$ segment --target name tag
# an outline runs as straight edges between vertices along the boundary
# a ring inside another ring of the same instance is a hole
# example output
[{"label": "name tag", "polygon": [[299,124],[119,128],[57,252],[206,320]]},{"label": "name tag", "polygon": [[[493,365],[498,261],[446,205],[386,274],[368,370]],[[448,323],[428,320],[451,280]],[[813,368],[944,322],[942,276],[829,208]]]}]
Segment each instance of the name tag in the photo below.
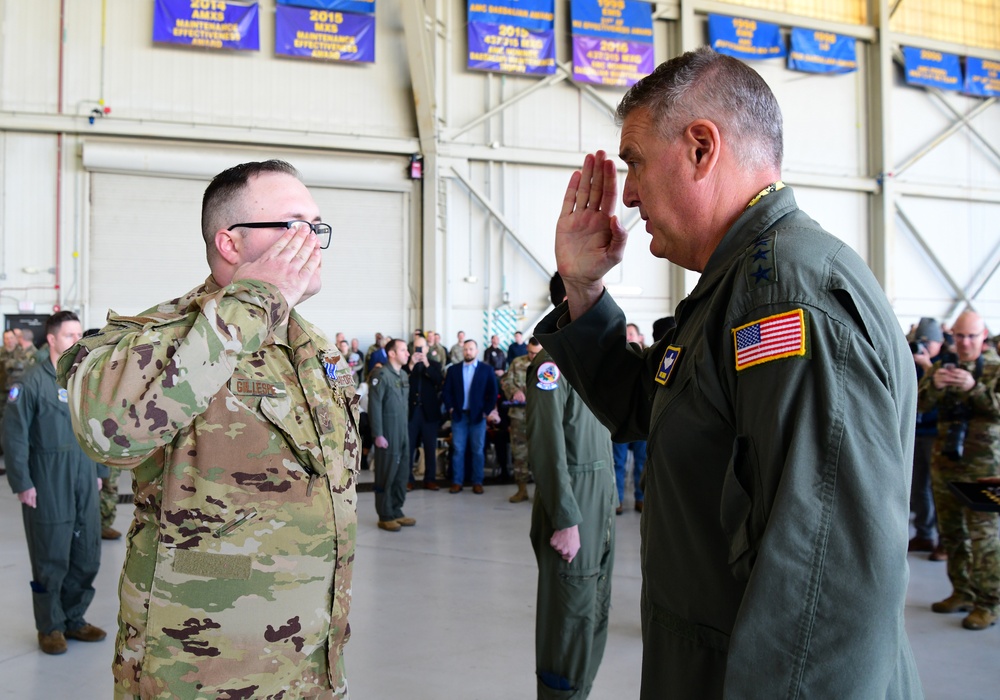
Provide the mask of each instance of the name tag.
[{"label": "name tag", "polygon": [[286,396],[286,391],[284,383],[277,382],[273,383],[262,380],[239,377],[234,377],[230,384],[230,389],[236,396],[249,396],[278,398]]}]

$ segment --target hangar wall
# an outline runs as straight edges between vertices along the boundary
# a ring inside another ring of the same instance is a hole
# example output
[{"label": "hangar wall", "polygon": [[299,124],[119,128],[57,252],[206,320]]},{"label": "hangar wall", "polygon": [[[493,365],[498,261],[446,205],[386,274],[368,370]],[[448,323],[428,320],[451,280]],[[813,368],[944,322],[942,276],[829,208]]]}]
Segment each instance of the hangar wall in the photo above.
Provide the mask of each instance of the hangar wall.
[{"label": "hangar wall", "polygon": [[[262,0],[260,52],[215,51],[152,45],[152,0],[101,0],[36,3],[0,1],[0,311],[8,315],[31,305],[42,314],[56,305],[81,311],[86,326],[100,325],[109,306],[128,313],[191,288],[207,275],[198,228],[198,197],[212,174],[241,160],[283,157],[298,165],[336,233],[324,265],[324,291],[303,311],[330,334],[341,330],[367,344],[375,331],[400,335],[418,327],[439,329],[449,346],[459,328],[480,339],[494,328],[495,313],[527,331],[546,309],[546,276],[554,269],[553,230],[564,186],[586,152],[601,148],[616,153],[619,133],[610,115],[623,90],[576,85],[563,70],[544,80],[466,70],[465,0],[378,0],[375,64],[358,65],[279,58],[272,54],[274,0]],[[883,282],[904,327],[921,315],[953,316],[970,301],[1000,330],[1000,167],[1000,109],[991,101],[906,86],[893,59],[903,41],[998,59],[998,52],[891,34],[886,0],[871,0],[868,25],[842,24],[705,0],[653,3],[656,61],[706,42],[706,13],[712,11],[852,34],[859,39],[859,72],[820,77],[789,71],[780,60],[753,62],[780,99],[785,119],[785,181],[794,186],[802,208],[864,256]],[[647,332],[652,320],[669,312],[698,277],[649,256],[641,222],[633,228],[625,260],[607,279],[631,319]],[[559,64],[568,63],[568,0],[555,0]],[[409,180],[410,155],[424,155],[424,180]],[[91,112],[105,104],[112,112],[89,123]],[[621,209],[625,224],[636,223],[635,211]]]}]

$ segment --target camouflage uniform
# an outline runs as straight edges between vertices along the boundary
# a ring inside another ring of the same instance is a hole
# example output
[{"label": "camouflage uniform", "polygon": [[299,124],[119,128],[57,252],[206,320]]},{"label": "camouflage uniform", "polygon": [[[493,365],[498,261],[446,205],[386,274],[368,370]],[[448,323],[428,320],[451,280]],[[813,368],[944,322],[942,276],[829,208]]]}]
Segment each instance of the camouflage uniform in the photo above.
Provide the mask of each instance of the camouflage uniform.
[{"label": "camouflage uniform", "polygon": [[[528,465],[528,449],[524,406],[511,405],[508,409],[508,416],[510,420],[511,451],[515,481],[520,485],[527,484],[529,476]],[[526,373],[531,361],[526,355],[514,359],[500,381],[502,392],[509,402],[517,391],[526,392]]]},{"label": "camouflage uniform", "polygon": [[408,412],[409,378],[405,373],[395,370],[389,363],[374,373],[370,381],[370,390],[368,400],[368,413],[373,437],[385,437],[388,442],[388,448],[375,447],[375,505],[380,521],[386,522],[405,517],[402,510],[410,467],[410,457],[407,416]]},{"label": "camouflage uniform", "polygon": [[[0,347],[0,363],[3,380],[2,388],[5,396],[14,384],[20,381],[26,371],[36,363],[36,352],[28,350],[18,344],[11,351]],[[5,402],[0,401],[0,426],[2,423],[5,407]]]},{"label": "camouflage uniform", "polygon": [[204,285],[135,317],[111,316],[102,333],[83,340],[59,360],[60,379],[68,384],[74,427],[82,447],[98,461],[133,470],[136,509],[120,586],[121,611],[114,663],[116,697],[169,698],[348,697],[342,651],[349,637],[348,614],[356,532],[356,476],[361,447],[357,432],[358,402],[348,364],[320,333],[292,310],[286,326],[287,303],[273,285],[244,279],[220,289],[210,276]]},{"label": "camouflage uniform", "polygon": [[116,516],[116,509],[118,502],[118,487],[117,482],[121,470],[117,468],[110,468],[110,473],[108,478],[104,480],[100,494],[100,509],[101,523],[102,531],[112,527]]},{"label": "camouflage uniform", "polygon": [[[926,411],[938,407],[938,437],[934,444],[931,465],[932,486],[941,542],[948,554],[947,569],[955,594],[996,615],[1000,610],[1000,541],[998,537],[1000,518],[997,513],[979,512],[963,507],[947,486],[949,481],[973,481],[981,477],[997,475],[1000,458],[1000,357],[991,349],[983,349],[981,372],[977,372],[976,361],[960,363],[956,365],[978,376],[972,391],[963,392],[954,388],[936,389],[932,378],[942,363],[937,361],[921,380],[919,390],[918,411]],[[969,411],[968,426],[961,460],[954,460],[944,454],[949,430],[955,423],[955,409],[964,406]]]}]

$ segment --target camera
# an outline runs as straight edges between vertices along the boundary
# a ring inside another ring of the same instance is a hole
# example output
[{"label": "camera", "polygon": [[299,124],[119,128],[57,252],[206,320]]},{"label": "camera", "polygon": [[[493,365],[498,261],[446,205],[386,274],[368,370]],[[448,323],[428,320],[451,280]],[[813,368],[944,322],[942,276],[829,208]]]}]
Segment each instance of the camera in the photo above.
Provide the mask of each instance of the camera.
[{"label": "camera", "polygon": [[959,361],[956,353],[952,352],[941,353],[939,357],[942,368],[953,369],[958,366]]},{"label": "camera", "polygon": [[911,353],[915,355],[924,353],[926,351],[926,347],[922,343],[915,341],[909,342],[909,346]]},{"label": "camera", "polygon": [[964,445],[969,427],[968,414],[968,410],[965,406],[961,406],[952,411],[950,421],[942,447],[942,455],[954,461],[961,461],[964,451]]}]

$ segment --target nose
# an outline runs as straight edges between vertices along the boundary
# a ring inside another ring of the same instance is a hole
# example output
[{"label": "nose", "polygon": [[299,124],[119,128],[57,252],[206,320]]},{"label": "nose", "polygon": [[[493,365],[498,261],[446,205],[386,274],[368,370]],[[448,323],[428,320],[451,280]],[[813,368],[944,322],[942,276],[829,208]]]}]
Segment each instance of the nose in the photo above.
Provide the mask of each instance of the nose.
[{"label": "nose", "polygon": [[635,186],[634,179],[631,173],[627,174],[623,188],[622,200],[626,207],[634,208],[639,206],[640,202],[637,189]]}]

